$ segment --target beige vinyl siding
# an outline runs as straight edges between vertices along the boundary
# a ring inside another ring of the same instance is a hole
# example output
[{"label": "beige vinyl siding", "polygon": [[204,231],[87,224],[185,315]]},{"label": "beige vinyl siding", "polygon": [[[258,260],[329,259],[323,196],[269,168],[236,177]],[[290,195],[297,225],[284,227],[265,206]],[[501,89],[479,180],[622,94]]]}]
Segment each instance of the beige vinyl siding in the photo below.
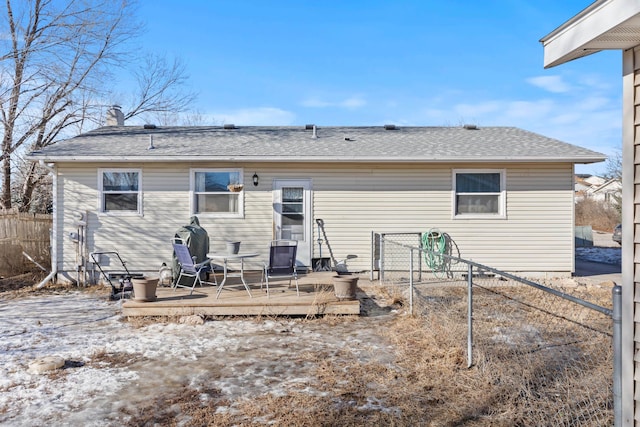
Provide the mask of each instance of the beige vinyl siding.
[{"label": "beige vinyl siding", "polygon": [[[364,269],[369,269],[370,256],[360,256],[370,252],[369,241],[371,231],[390,233],[425,232],[434,227],[449,234],[460,249],[461,256],[487,265],[512,271],[535,272],[570,272],[573,268],[573,219],[572,166],[564,164],[541,168],[533,165],[507,168],[506,184],[507,196],[507,219],[452,219],[451,169],[471,167],[467,165],[426,166],[403,166],[402,171],[375,168],[375,176],[364,169],[358,173],[354,168],[346,179],[337,174],[314,176],[314,217],[323,219],[336,258],[342,259],[348,254],[357,254],[359,259],[349,261],[349,265]],[[501,165],[486,164],[487,169],[501,169]],[[370,178],[365,188],[360,189],[366,177]]]},{"label": "beige vinyl siding", "polygon": [[[69,234],[77,229],[74,225],[76,212],[88,212],[87,245],[90,251],[117,251],[132,271],[157,272],[163,262],[170,263],[172,254],[170,240],[178,229],[190,221],[189,171],[191,167],[204,167],[199,164],[194,165],[152,164],[148,165],[132,164],[120,164],[110,168],[103,164],[82,166],[59,164],[58,209],[64,214],[57,217],[61,237],[57,242],[59,271],[74,272],[76,265],[76,245],[68,238]],[[245,219],[227,218],[200,218],[200,223],[208,232],[212,250],[223,250],[226,240],[239,240],[243,242],[242,250],[264,252],[265,242],[271,241],[271,191],[263,193],[245,191],[245,203],[252,207],[250,212],[245,211]],[[137,168],[142,171],[142,214],[111,215],[99,213],[98,168],[106,169]],[[245,182],[250,183],[254,171],[245,170]]]},{"label": "beige vinyl siding", "polygon": [[[623,327],[622,338],[622,372],[633,370],[633,377],[623,374],[622,385],[622,409],[634,407],[633,416],[636,426],[640,421],[640,389],[638,385],[640,378],[640,321],[640,244],[640,210],[638,206],[640,198],[640,122],[640,46],[623,53],[623,89],[624,95],[623,102],[623,170],[622,196],[624,201],[622,216],[623,225],[622,258],[622,323]],[[634,203],[626,203],[632,199]]]},{"label": "beige vinyl siding", "polygon": [[[460,164],[446,165],[308,164],[301,165],[281,164],[130,164],[117,166],[142,170],[143,215],[116,216],[98,213],[97,169],[107,166],[97,164],[82,166],[59,164],[58,207],[64,211],[58,221],[65,237],[73,228],[73,211],[89,211],[88,246],[91,251],[117,250],[134,271],[157,271],[162,262],[169,262],[171,255],[169,240],[180,226],[187,224],[190,218],[189,175],[191,168],[242,167],[244,172],[244,218],[215,218],[200,216],[200,224],[208,231],[212,250],[223,250],[225,240],[242,241],[242,250],[261,253],[262,257],[252,260],[255,267],[266,259],[268,244],[273,237],[272,189],[274,179],[312,179],[312,220],[323,218],[328,242],[337,262],[355,254],[347,263],[353,270],[370,270],[371,232],[386,233],[425,232],[435,227],[451,236],[460,250],[460,256],[498,268],[524,272],[570,273],[573,268],[573,168],[571,164],[538,165],[528,164],[509,166],[502,164],[485,164],[482,168],[506,170],[506,219],[453,219],[452,169],[478,169],[477,165]],[[75,263],[74,244],[66,237],[57,242],[60,255],[59,269],[73,271]],[[317,228],[313,220],[312,257],[318,257]],[[251,180],[255,171],[259,176],[260,186],[254,187]],[[330,256],[326,241],[322,256]]]}]

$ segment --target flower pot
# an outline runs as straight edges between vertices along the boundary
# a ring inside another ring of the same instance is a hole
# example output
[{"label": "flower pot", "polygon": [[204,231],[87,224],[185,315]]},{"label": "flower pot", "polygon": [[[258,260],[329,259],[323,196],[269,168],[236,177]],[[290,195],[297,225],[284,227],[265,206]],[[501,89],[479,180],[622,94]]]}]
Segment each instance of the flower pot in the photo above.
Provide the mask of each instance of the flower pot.
[{"label": "flower pot", "polygon": [[239,252],[241,242],[228,242],[226,243],[227,253],[230,254],[238,254]]},{"label": "flower pot", "polygon": [[133,289],[134,295],[134,300],[147,302],[156,300],[156,291],[158,283],[158,278],[143,277],[139,278],[132,278]]},{"label": "flower pot", "polygon": [[356,291],[357,287],[358,277],[350,274],[340,274],[342,275],[333,276],[332,279],[334,287],[334,293],[336,297],[340,300],[352,300],[356,298]]},{"label": "flower pot", "polygon": [[241,184],[229,184],[227,187],[230,192],[238,192],[242,191],[244,186]]}]

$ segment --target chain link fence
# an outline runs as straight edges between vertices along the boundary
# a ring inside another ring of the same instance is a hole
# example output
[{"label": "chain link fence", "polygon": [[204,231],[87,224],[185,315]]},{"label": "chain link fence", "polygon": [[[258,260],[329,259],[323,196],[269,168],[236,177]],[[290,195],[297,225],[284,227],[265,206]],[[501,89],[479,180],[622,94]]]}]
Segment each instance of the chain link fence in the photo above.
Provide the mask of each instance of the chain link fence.
[{"label": "chain link fence", "polygon": [[[478,380],[478,389],[486,388],[487,401],[495,401],[509,408],[516,425],[591,426],[613,425],[619,406],[616,381],[619,377],[619,365],[615,365],[613,316],[612,286],[582,284],[571,278],[548,279],[537,282],[522,278],[459,258],[457,249],[446,236],[424,236],[416,233],[386,235],[373,233],[374,257],[379,280],[386,287],[401,291],[409,302],[411,313],[435,329],[440,328],[460,346],[459,351],[467,356],[467,367],[478,375],[470,383]],[[440,245],[424,248],[437,237]]]}]

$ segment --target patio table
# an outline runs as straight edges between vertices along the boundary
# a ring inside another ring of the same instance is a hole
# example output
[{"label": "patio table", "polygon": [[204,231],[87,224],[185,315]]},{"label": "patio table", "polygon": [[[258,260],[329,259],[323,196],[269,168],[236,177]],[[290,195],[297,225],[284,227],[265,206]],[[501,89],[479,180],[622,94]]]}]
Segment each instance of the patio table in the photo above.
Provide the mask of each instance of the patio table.
[{"label": "patio table", "polygon": [[[206,256],[212,260],[222,260],[223,262],[224,274],[223,279],[218,288],[216,295],[217,300],[228,277],[239,277],[241,280],[251,299],[252,295],[244,277],[244,259],[247,258],[257,257],[259,253],[240,253],[236,254],[216,253],[208,253]],[[228,261],[237,261],[240,261],[240,273],[229,273],[228,268]]]}]

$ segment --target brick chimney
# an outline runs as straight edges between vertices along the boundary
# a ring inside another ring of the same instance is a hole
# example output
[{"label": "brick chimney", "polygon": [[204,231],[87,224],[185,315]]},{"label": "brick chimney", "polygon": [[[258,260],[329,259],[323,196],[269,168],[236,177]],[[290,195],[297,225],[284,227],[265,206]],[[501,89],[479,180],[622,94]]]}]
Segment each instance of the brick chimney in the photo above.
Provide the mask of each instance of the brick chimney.
[{"label": "brick chimney", "polygon": [[119,105],[112,105],[110,109],[106,112],[106,126],[124,126],[124,116]]}]

